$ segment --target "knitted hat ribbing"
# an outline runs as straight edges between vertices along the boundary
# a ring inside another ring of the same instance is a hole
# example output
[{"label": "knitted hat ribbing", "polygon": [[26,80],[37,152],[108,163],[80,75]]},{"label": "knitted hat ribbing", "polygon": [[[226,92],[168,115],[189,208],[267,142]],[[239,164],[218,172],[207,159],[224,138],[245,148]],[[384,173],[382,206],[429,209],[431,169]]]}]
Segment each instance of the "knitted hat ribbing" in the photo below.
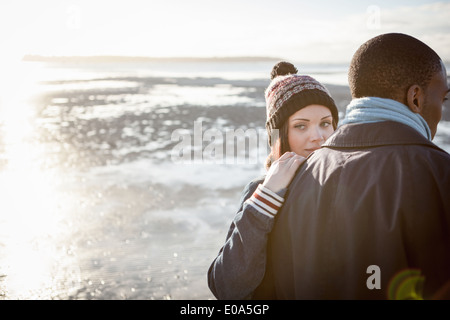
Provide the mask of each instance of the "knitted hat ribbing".
[{"label": "knitted hat ribbing", "polygon": [[273,129],[280,129],[282,125],[292,114],[305,107],[313,104],[322,105],[329,108],[336,123],[339,117],[337,108],[327,89],[320,83],[310,76],[293,74],[279,76],[273,79],[265,92],[267,117],[266,127],[270,138]]}]

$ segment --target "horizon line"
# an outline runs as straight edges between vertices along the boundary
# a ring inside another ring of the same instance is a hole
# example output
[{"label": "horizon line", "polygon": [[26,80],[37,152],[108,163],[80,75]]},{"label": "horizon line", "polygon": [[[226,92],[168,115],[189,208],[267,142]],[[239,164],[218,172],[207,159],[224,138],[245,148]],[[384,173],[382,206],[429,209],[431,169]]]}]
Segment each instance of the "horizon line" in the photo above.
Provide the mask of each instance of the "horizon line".
[{"label": "horizon line", "polygon": [[212,56],[208,57],[196,56],[171,56],[167,57],[157,56],[141,56],[119,55],[49,55],[27,54],[22,57],[21,61],[47,61],[70,62],[77,60],[91,61],[95,62],[110,61],[154,61],[163,60],[172,61],[176,60],[185,61],[211,61],[215,60],[246,61],[251,61],[255,60],[260,61],[287,61],[286,59],[277,57],[265,56]]},{"label": "horizon line", "polygon": [[[350,61],[326,61],[304,61],[271,56],[204,56],[169,56],[171,57],[117,55],[52,55],[26,54],[19,60],[27,62],[46,62],[69,63],[77,63],[81,62],[94,63],[129,62],[215,62],[213,61],[222,62],[278,62],[285,61],[294,63],[327,65],[349,65]],[[450,60],[443,60],[444,64],[450,67]]]},{"label": "horizon line", "polygon": [[348,62],[338,61],[333,62],[315,61],[303,61],[296,59],[289,59],[280,57],[268,56],[244,56],[204,56],[171,56],[165,57],[159,56],[141,56],[119,55],[49,55],[27,54],[22,57],[21,61],[38,62],[48,62],[71,63],[84,62],[97,63],[120,62],[215,62],[213,61],[222,62],[275,62],[286,61],[294,63],[317,64],[348,64]]}]

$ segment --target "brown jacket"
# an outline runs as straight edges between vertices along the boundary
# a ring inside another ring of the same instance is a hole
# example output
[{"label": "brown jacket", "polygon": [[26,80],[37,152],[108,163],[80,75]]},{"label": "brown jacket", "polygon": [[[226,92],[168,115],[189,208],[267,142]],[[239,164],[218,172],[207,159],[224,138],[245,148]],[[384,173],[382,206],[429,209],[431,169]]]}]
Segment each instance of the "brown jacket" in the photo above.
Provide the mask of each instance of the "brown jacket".
[{"label": "brown jacket", "polygon": [[255,298],[298,299],[342,299],[433,298],[450,280],[450,155],[426,139],[412,128],[394,121],[365,124],[351,124],[340,127],[321,149],[315,152],[298,171],[292,182],[284,206],[279,213],[269,240],[269,247],[267,271],[263,282],[255,294]]}]

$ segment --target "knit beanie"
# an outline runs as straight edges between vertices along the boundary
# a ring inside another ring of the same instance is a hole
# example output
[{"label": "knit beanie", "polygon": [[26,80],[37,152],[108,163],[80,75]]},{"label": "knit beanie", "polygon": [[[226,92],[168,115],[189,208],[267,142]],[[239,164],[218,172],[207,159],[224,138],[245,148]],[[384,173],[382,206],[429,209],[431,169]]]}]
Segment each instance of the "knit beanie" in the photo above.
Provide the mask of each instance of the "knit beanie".
[{"label": "knit beanie", "polygon": [[296,75],[297,70],[292,64],[285,62],[281,62],[274,67],[271,74],[272,80],[265,93],[267,117],[266,126],[269,136],[269,142],[271,146],[271,135],[273,129],[280,129],[285,121],[293,114],[299,110],[305,107],[313,104],[322,105],[330,109],[334,122],[338,123],[339,117],[337,108],[334,101],[326,88],[312,77],[305,75]]}]

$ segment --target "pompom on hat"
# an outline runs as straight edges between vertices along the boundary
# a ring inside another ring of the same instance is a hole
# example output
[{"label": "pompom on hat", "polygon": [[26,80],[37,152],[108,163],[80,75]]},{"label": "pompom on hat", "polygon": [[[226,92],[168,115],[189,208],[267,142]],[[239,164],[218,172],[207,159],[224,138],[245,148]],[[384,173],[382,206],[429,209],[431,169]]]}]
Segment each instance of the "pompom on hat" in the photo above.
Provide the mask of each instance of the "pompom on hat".
[{"label": "pompom on hat", "polygon": [[297,69],[291,63],[285,62],[280,62],[273,67],[271,75],[272,80],[265,92],[266,107],[267,115],[266,127],[269,135],[269,142],[271,145],[271,137],[273,129],[280,129],[285,121],[293,114],[304,107],[315,104],[324,106],[330,109],[334,122],[337,123],[339,118],[338,110],[328,90],[319,82],[310,76],[297,74]]}]

